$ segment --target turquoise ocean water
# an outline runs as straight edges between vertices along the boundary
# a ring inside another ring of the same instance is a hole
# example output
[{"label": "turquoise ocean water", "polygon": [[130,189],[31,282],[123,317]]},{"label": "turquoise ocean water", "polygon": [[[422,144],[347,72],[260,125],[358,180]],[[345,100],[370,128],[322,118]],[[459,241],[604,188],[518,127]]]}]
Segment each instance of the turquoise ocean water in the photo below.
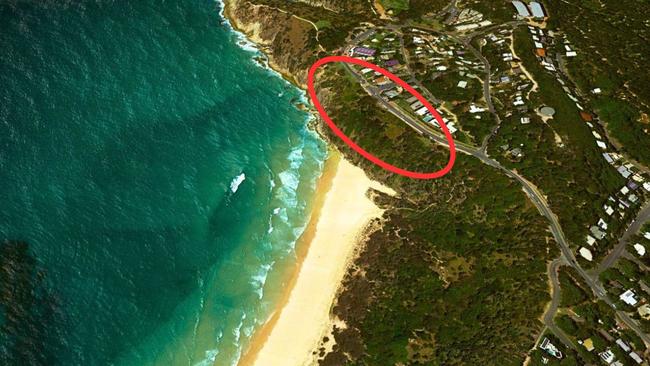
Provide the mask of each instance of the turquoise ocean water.
[{"label": "turquoise ocean water", "polygon": [[219,16],[221,4],[206,0],[68,1],[6,1],[0,5],[0,365],[228,365],[235,361],[254,328],[268,316],[279,286],[281,267],[292,265],[294,245],[309,217],[309,203],[326,154],[324,145],[306,126],[308,115],[294,107],[303,94],[252,60],[255,53],[239,46],[241,40]]}]

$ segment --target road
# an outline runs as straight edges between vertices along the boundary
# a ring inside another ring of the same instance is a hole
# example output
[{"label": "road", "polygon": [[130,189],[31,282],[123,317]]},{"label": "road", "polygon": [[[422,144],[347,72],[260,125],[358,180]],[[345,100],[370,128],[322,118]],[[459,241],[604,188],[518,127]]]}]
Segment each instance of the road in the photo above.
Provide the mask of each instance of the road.
[{"label": "road", "polygon": [[[548,266],[548,275],[551,282],[552,295],[552,299],[546,312],[543,317],[543,321],[545,325],[546,329],[548,329],[567,347],[575,349],[575,346],[568,335],[554,323],[554,318],[560,305],[561,295],[561,290],[559,282],[558,273],[559,267],[566,264],[563,257],[559,257],[552,261]],[[540,337],[545,333],[541,332]]]},{"label": "road", "polygon": [[631,223],[623,234],[614,248],[600,264],[593,275],[597,276],[604,271],[611,267],[624,252],[630,238],[631,237],[639,232],[644,223],[650,220],[650,200],[639,212],[636,217]]},{"label": "road", "polygon": [[[537,187],[516,172],[505,167],[487,155],[483,148],[456,141],[455,146],[457,151],[473,156],[485,164],[500,170],[507,176],[515,180],[521,184],[523,190],[544,217],[548,220],[551,232],[561,251],[561,258],[579,274],[590,288],[598,299],[603,301],[614,310],[618,317],[645,342],[650,344],[650,336],[642,331],[638,323],[629,317],[625,312],[619,311],[614,303],[607,295],[606,291],[598,279],[591,276],[579,265],[572,250],[569,245],[558,219],[549,206],[545,196],[541,193]],[[442,146],[450,147],[442,132],[435,130],[422,121],[413,117],[380,96],[377,89],[368,84],[363,77],[356,72],[349,64],[344,64],[349,71],[360,83],[365,90],[378,101],[380,106],[384,108],[422,135],[426,136]],[[369,35],[375,33],[363,32],[364,38],[359,37],[349,43],[348,49],[365,40]]]}]

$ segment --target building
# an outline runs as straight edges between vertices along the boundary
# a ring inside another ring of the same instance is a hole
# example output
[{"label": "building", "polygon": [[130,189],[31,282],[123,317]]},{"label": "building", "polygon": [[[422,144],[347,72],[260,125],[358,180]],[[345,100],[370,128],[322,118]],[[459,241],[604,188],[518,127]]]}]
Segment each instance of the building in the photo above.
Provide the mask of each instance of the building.
[{"label": "building", "polygon": [[607,349],[606,351],[599,353],[599,355],[603,361],[604,361],[608,364],[610,364],[614,361],[615,357],[613,353],[610,349]]},{"label": "building", "polygon": [[512,1],[512,3],[516,10],[519,16],[524,17],[528,17],[532,16],[527,6],[521,1],[515,0],[516,1]]},{"label": "building", "polygon": [[647,320],[650,320],[650,304],[645,304],[636,309],[638,313],[643,319]]},{"label": "building", "polygon": [[419,116],[423,116],[428,112],[428,108],[424,106],[414,112]]},{"label": "building", "polygon": [[364,56],[369,57],[373,56],[376,52],[376,50],[371,48],[361,47],[354,47],[352,50],[353,56]]},{"label": "building", "polygon": [[593,342],[591,338],[586,338],[582,343],[586,350],[590,352],[594,350],[594,347]]},{"label": "building", "polygon": [[394,59],[393,59],[386,61],[385,64],[386,67],[391,67],[399,65],[399,61]]},{"label": "building", "polygon": [[416,102],[410,105],[410,106],[412,110],[416,110],[422,107],[423,107],[423,105],[420,101],[416,101]]},{"label": "building", "polygon": [[528,117],[521,117],[520,121],[522,125],[523,124],[529,124],[530,122],[530,118]]},{"label": "building", "polygon": [[586,237],[586,241],[588,245],[593,246],[593,245],[596,241],[596,239],[590,235],[587,235]]},{"label": "building", "polygon": [[532,16],[536,18],[542,18],[546,17],[546,13],[541,3],[535,1],[531,1],[529,5]]},{"label": "building", "polygon": [[621,339],[620,338],[616,340],[616,344],[625,352],[630,352],[631,350],[630,346],[625,342]]},{"label": "building", "polygon": [[457,87],[465,89],[468,83],[467,82],[467,81],[462,80],[458,82]]},{"label": "building", "polygon": [[588,261],[592,261],[594,259],[590,250],[584,247],[581,247],[579,250],[579,254],[585,259]]},{"label": "building", "polygon": [[643,359],[637,354],[634,352],[630,352],[629,354],[630,358],[632,358],[637,364],[641,364],[643,363]]},{"label": "building", "polygon": [[638,301],[635,296],[636,296],[633,290],[629,289],[619,296],[620,300],[631,306],[635,306],[638,302]]},{"label": "building", "polygon": [[555,345],[552,344],[549,339],[545,337],[541,344],[540,344],[539,348],[546,351],[546,352],[552,356],[556,357],[558,359],[562,359],[563,355],[562,355],[561,351],[558,350]]},{"label": "building", "polygon": [[592,226],[590,229],[590,231],[594,237],[598,240],[600,240],[604,238],[606,234],[607,233],[602,232],[598,226]]},{"label": "building", "polygon": [[637,243],[633,246],[639,256],[641,256],[641,257],[645,255],[646,249],[644,246],[638,243]]}]

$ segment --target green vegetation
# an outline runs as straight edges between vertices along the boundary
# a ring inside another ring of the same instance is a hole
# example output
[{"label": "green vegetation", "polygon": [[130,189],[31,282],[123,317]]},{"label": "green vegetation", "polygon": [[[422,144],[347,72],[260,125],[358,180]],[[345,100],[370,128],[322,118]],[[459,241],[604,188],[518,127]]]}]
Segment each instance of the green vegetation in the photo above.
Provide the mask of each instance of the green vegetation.
[{"label": "green vegetation", "polygon": [[561,296],[560,307],[569,307],[581,304],[590,299],[589,289],[575,270],[570,267],[563,267],[559,273],[559,279]]},{"label": "green vegetation", "polygon": [[[414,180],[388,173],[354,153],[337,138],[328,133],[331,140],[350,160],[364,168],[370,175],[395,189],[400,197],[378,197],[377,202],[387,208],[382,229],[373,233],[355,265],[362,271],[351,271],[346,278],[343,292],[339,297],[333,313],[345,321],[349,328],[335,330],[337,348],[325,357],[323,365],[360,364],[386,365],[399,364],[489,364],[520,365],[542,327],[538,320],[549,298],[546,275],[546,264],[555,248],[544,220],[522,192],[519,185],[471,157],[459,155],[453,172],[444,178],[431,181]],[[349,137],[365,149],[393,164],[416,171],[434,171],[446,162],[448,152],[409,129],[403,131],[403,123],[381,109],[346,75],[343,67],[328,67],[317,85],[329,114]]]},{"label": "green vegetation", "polygon": [[568,61],[568,67],[572,77],[585,93],[598,86],[604,92],[593,99],[593,106],[606,124],[611,135],[623,144],[623,149],[636,159],[646,164],[650,164],[650,121],[648,117],[650,110],[650,74],[644,71],[650,49],[650,30],[647,23],[647,15],[650,10],[650,2],[635,0],[605,1],[587,0],[578,4],[570,2],[553,1],[546,4],[551,14],[550,25],[565,32],[570,42],[577,48],[579,57]]},{"label": "green vegetation", "polygon": [[381,4],[384,8],[386,11],[392,10],[394,14],[398,14],[401,12],[409,9],[409,0],[379,0]]},{"label": "green vegetation", "polygon": [[318,30],[320,31],[326,28],[330,28],[331,26],[331,25],[330,21],[326,20],[320,20],[316,22],[315,23],[315,24]]},{"label": "green vegetation", "polygon": [[409,0],[409,8],[399,14],[401,19],[407,20],[406,19],[410,20],[421,21],[429,15],[431,15],[440,11],[449,4],[449,0]]},{"label": "green vegetation", "polygon": [[[491,143],[491,155],[497,157],[503,154],[499,147],[503,145],[520,146],[526,157],[520,162],[514,163],[506,159],[501,159],[503,164],[516,169],[533,182],[548,196],[549,204],[558,218],[567,237],[574,246],[582,245],[589,226],[597,222],[603,205],[610,193],[619,189],[625,182],[619,174],[606,163],[594,141],[589,129],[579,116],[579,111],[573,102],[568,98],[555,78],[544,70],[534,55],[532,42],[525,28],[516,30],[514,34],[516,54],[521,57],[523,65],[532,73],[541,91],[531,94],[532,106],[550,105],[556,110],[555,118],[546,124],[531,113],[531,124],[522,126],[516,115],[504,118],[498,135]],[[598,251],[594,253],[595,261],[614,243],[613,239],[609,237],[599,243]],[[621,224],[615,221],[611,223],[609,232],[616,232],[621,228]],[[560,137],[562,144],[556,140],[556,133]]]}]

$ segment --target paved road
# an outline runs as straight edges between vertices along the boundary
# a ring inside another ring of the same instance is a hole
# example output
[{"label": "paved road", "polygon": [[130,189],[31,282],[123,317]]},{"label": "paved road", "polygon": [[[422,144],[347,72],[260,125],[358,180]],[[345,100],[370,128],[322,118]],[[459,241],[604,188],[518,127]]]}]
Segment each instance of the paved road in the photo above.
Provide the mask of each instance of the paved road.
[{"label": "paved road", "polygon": [[[619,311],[613,301],[607,296],[607,292],[597,278],[590,276],[577,262],[574,254],[567,241],[557,217],[550,208],[545,197],[536,186],[514,171],[503,166],[497,161],[489,157],[482,148],[457,141],[455,145],[457,151],[476,157],[482,162],[501,171],[506,175],[520,183],[524,191],[539,211],[549,222],[551,232],[560,249],[563,258],[569,266],[573,267],[591,289],[597,298],[603,301],[613,309],[621,320],[641,338],[650,345],[650,336],[642,331],[638,323],[629,317],[625,312]],[[344,64],[345,66],[371,96],[375,97],[381,106],[397,117],[419,133],[444,146],[449,146],[444,135],[439,131],[432,128],[424,122],[414,118],[380,96],[377,89],[369,85],[362,76],[357,73],[349,64]],[[355,39],[350,43],[349,47],[356,45],[363,40]]]},{"label": "paved road", "polygon": [[635,219],[631,223],[619,240],[617,245],[614,248],[600,264],[594,272],[594,276],[597,276],[604,271],[611,267],[624,252],[629,241],[630,237],[638,233],[643,225],[650,220],[650,201],[648,201],[644,207],[640,210]]},{"label": "paved road", "polygon": [[[567,334],[554,323],[554,318],[560,305],[561,295],[561,290],[558,277],[558,271],[559,267],[566,264],[563,257],[559,257],[552,261],[548,266],[548,275],[551,282],[552,290],[552,300],[546,312],[543,317],[543,321],[545,325],[546,329],[550,330],[564,345],[575,350],[576,347]],[[544,332],[540,333],[541,338]]]}]

